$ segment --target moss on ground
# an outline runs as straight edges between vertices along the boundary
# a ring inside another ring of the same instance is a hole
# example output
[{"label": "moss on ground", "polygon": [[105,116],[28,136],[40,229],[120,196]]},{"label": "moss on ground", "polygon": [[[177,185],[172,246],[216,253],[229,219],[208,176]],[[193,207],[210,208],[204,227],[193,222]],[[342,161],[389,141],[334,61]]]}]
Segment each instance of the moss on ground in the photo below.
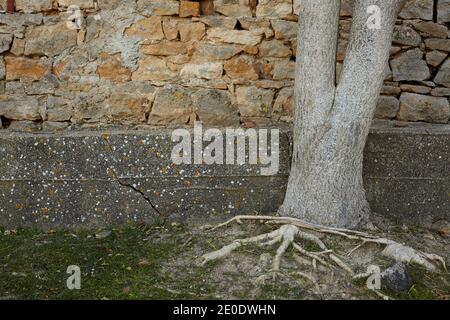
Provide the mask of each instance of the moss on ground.
[{"label": "moss on ground", "polygon": [[[311,293],[311,284],[301,278],[255,285],[255,277],[270,270],[270,266],[261,266],[262,253],[274,255],[276,248],[265,250],[255,246],[242,247],[228,259],[214,262],[202,267],[195,264],[195,258],[204,253],[218,248],[236,238],[270,231],[270,226],[243,226],[218,233],[194,231],[177,224],[148,226],[132,225],[102,231],[49,231],[26,230],[8,231],[0,228],[0,299],[202,299],[225,298],[250,299],[309,299],[321,297]],[[434,274],[413,266],[411,273],[414,285],[406,294],[385,293],[400,299],[448,299],[450,290],[448,275]],[[322,298],[378,298],[365,289],[365,284],[342,277],[333,292],[323,294]],[[69,275],[66,271],[69,265],[79,265],[82,275],[81,290],[69,290],[65,284]],[[283,263],[284,267],[294,269],[298,267],[286,258]],[[343,284],[345,295],[338,292]]]}]

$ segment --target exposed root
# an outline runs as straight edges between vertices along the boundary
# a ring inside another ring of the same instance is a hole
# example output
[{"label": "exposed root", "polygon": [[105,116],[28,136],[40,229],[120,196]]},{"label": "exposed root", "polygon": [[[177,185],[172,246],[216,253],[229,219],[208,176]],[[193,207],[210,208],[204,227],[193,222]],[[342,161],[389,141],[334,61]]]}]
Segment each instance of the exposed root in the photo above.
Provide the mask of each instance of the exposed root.
[{"label": "exposed root", "polygon": [[[389,239],[377,237],[364,232],[352,230],[322,226],[305,222],[299,219],[287,217],[259,216],[242,215],[233,218],[213,228],[212,231],[225,226],[233,222],[241,223],[245,220],[255,221],[262,221],[267,223],[280,224],[283,226],[272,232],[255,237],[237,240],[217,251],[202,256],[203,264],[216,259],[222,258],[243,245],[250,243],[256,243],[262,246],[282,242],[273,261],[273,271],[278,272],[280,271],[281,258],[291,244],[293,245],[294,249],[303,255],[312,259],[312,265],[315,267],[317,262],[325,266],[329,267],[334,264],[338,266],[350,274],[354,274],[353,270],[340,258],[331,250],[328,249],[321,239],[313,233],[326,234],[341,237],[351,240],[361,241],[362,242],[347,254],[350,255],[367,243],[373,243],[384,246],[383,255],[396,261],[409,263],[413,262],[426,268],[433,271],[442,268],[447,271],[446,265],[444,259],[438,255],[425,253]],[[294,242],[295,237],[311,242],[318,246],[322,251],[318,253],[311,252],[302,248],[298,243]],[[325,258],[327,256],[332,263],[327,262]]]}]

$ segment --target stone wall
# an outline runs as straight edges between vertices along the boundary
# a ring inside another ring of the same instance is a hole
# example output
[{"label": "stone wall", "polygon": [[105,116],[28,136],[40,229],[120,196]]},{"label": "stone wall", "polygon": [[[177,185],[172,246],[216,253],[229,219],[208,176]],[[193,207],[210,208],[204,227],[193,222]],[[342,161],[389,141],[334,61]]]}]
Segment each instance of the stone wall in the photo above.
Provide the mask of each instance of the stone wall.
[{"label": "stone wall", "polygon": [[[94,126],[107,123],[147,126],[174,126],[190,124],[197,119],[210,126],[267,125],[292,119],[292,90],[296,50],[296,26],[298,7],[298,0],[214,0],[212,9],[210,1],[141,0],[15,0],[15,13],[0,13],[0,114],[3,127],[14,129],[62,129],[70,126]],[[391,54],[390,66],[386,68],[386,81],[376,114],[377,118],[438,123],[448,123],[450,116],[450,41],[449,37],[450,15],[450,0],[410,0],[401,14],[396,27]],[[344,57],[351,21],[351,1],[343,1],[338,70]],[[72,4],[81,7],[80,29],[73,29],[68,21],[74,19],[76,12],[67,9]],[[6,0],[0,0],[0,9],[6,9]]]}]

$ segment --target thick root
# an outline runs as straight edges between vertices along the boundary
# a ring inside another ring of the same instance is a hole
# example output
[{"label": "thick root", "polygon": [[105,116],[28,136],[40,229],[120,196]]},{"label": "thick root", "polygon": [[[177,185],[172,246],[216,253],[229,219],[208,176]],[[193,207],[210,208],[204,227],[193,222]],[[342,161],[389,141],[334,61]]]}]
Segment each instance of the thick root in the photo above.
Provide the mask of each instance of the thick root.
[{"label": "thick root", "polygon": [[[417,250],[389,239],[377,237],[364,232],[352,230],[322,226],[305,222],[299,219],[287,217],[261,216],[252,216],[245,215],[241,216],[237,216],[213,228],[212,230],[225,226],[233,222],[241,223],[245,220],[258,221],[263,221],[267,223],[282,224],[281,228],[273,232],[256,237],[238,240],[227,246],[219,250],[203,256],[204,263],[227,255],[244,244],[253,242],[256,243],[265,240],[267,245],[271,245],[281,241],[282,243],[278,250],[274,260],[273,269],[279,271],[281,257],[291,243],[295,249],[300,253],[312,259],[313,266],[318,262],[326,266],[331,265],[318,255],[327,256],[335,264],[344,270],[353,275],[353,270],[334,253],[326,247],[322,240],[311,232],[326,234],[353,240],[362,241],[359,245],[349,252],[348,256],[368,243],[373,243],[384,246],[383,255],[393,259],[398,262],[412,262],[434,271],[440,268],[447,270],[444,259],[438,255],[426,253]],[[323,251],[318,254],[304,250],[300,245],[294,242],[295,236],[314,243]],[[311,231],[306,232],[302,230]]]}]

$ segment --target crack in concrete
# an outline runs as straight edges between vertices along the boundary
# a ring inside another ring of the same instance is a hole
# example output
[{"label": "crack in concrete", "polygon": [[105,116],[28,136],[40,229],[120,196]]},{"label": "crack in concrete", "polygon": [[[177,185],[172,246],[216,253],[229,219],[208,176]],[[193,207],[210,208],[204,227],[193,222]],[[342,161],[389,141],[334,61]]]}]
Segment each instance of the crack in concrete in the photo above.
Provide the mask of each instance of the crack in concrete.
[{"label": "crack in concrete", "polygon": [[[134,184],[127,183],[121,180],[112,166],[107,167],[111,172],[113,176],[115,181],[116,181],[122,186],[127,187],[140,194],[145,201],[149,204],[151,208],[161,216],[165,216],[164,215],[157,207],[147,195],[141,190],[133,185]],[[112,157],[114,158],[114,155],[112,154],[113,148],[107,137],[104,135],[102,135],[103,140],[105,141],[109,148],[110,148]]]}]

